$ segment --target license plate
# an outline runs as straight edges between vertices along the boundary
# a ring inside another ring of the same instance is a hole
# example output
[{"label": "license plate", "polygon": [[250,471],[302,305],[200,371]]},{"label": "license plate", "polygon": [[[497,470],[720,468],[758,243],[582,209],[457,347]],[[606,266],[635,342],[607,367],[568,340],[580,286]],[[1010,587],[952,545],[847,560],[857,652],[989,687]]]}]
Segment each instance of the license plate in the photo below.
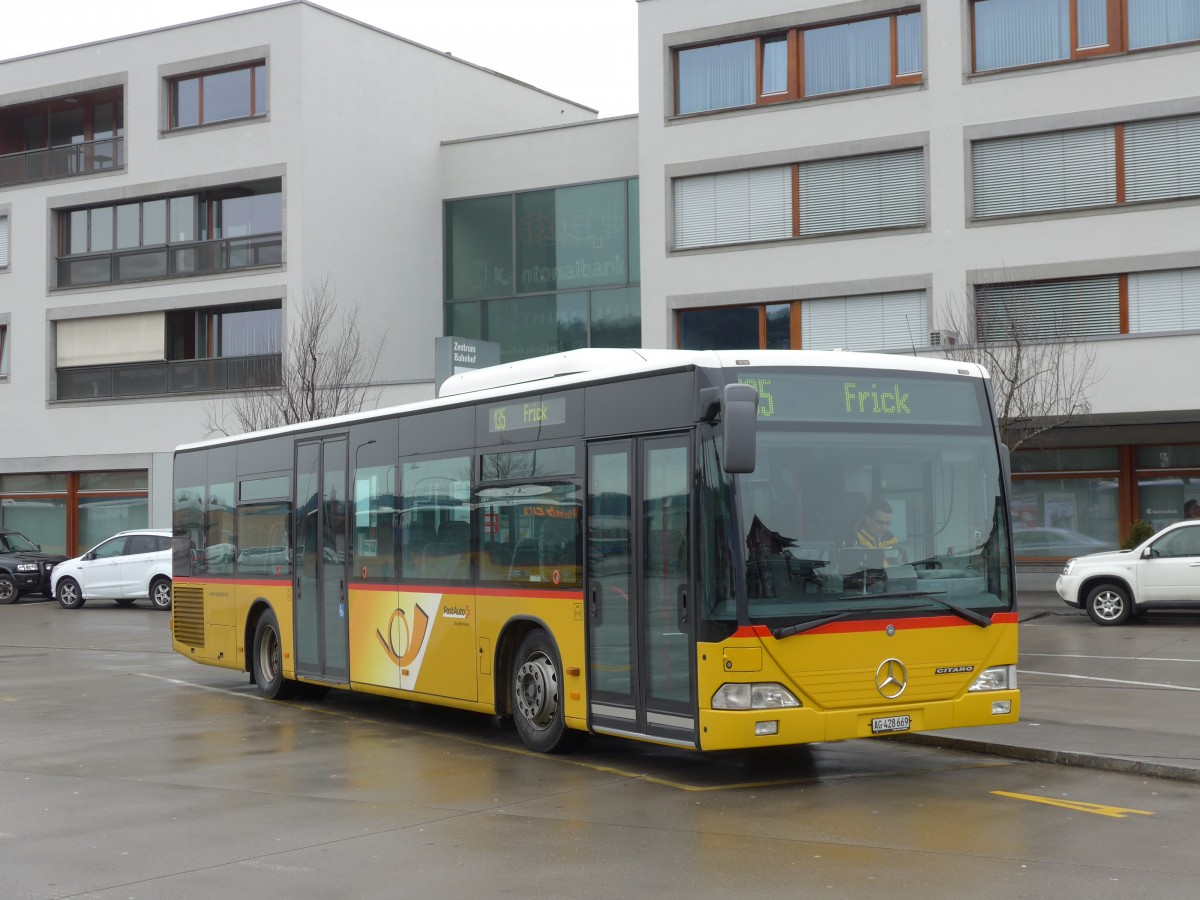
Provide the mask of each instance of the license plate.
[{"label": "license plate", "polygon": [[889,717],[876,718],[871,720],[871,729],[873,734],[878,734],[907,731],[911,729],[911,716],[893,716]]}]

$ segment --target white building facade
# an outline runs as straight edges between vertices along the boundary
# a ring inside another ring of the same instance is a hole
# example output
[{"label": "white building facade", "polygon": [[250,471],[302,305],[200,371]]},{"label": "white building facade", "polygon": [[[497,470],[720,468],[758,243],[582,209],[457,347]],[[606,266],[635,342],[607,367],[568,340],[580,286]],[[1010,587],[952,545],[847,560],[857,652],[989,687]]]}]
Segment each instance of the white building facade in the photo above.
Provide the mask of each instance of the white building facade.
[{"label": "white building facade", "polygon": [[[446,334],[500,342],[505,360],[582,346],[831,348],[932,354],[951,342],[996,337],[1014,309],[1036,339],[1082,338],[1095,361],[1089,413],[1013,457],[1018,556],[1034,564],[1117,543],[1135,518],[1165,524],[1200,488],[1200,405],[1186,359],[1200,344],[1200,0],[926,0],[922,2],[782,0],[639,0],[639,116],[596,121],[594,111],[300,2],[0,64],[0,165],[93,167],[0,186],[1,409],[23,427],[0,432],[0,501],[13,528],[48,516],[38,539],[73,553],[106,527],[88,509],[140,492],[151,524],[169,523],[169,457],[174,444],[200,438],[204,407],[271,362],[289,314],[307,287],[330,276],[343,300],[360,303],[363,332],[388,335],[379,380],[384,404],[431,395],[433,338]],[[45,115],[43,144],[16,146],[35,115]],[[195,230],[175,232],[175,208],[192,205]],[[119,101],[123,122],[105,110]]]},{"label": "white building facade", "polygon": [[0,527],[16,528],[47,548],[73,555],[119,529],[171,522],[170,454],[177,443],[203,438],[205,417],[239,386],[277,377],[284,328],[306,292],[327,280],[344,306],[358,305],[357,328],[366,338],[385,337],[375,386],[383,405],[432,396],[433,337],[442,333],[441,141],[595,119],[595,111],[307,3],[286,4],[0,63]]}]

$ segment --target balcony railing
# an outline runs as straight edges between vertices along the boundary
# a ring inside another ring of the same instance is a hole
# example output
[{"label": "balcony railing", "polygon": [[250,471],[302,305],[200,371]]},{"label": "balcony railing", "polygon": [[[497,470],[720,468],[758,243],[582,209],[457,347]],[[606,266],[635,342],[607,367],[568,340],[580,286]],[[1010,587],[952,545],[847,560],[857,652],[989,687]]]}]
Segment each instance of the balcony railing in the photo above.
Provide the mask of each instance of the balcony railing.
[{"label": "balcony railing", "polygon": [[165,394],[210,392],[280,386],[282,359],[280,353],[268,355],[120,364],[57,369],[57,400],[69,400],[151,396]]},{"label": "balcony railing", "polygon": [[265,266],[279,266],[282,262],[282,234],[277,233],[208,241],[141,247],[107,253],[65,256],[57,258],[57,288],[205,275]]},{"label": "balcony railing", "polygon": [[86,142],[28,151],[12,154],[0,155],[0,187],[64,178],[118,168],[125,167],[125,137],[119,136]]}]

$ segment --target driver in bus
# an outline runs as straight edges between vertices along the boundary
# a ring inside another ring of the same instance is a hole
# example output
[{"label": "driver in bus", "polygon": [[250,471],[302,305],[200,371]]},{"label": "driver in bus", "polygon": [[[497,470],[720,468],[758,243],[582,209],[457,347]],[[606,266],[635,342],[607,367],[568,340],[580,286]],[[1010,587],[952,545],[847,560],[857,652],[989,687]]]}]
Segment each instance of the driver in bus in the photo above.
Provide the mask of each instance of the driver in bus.
[{"label": "driver in bus", "polygon": [[854,539],[851,545],[870,548],[885,550],[884,565],[904,562],[904,555],[897,539],[891,530],[893,515],[893,509],[887,501],[882,499],[874,499],[868,503],[861,518],[855,528]]}]

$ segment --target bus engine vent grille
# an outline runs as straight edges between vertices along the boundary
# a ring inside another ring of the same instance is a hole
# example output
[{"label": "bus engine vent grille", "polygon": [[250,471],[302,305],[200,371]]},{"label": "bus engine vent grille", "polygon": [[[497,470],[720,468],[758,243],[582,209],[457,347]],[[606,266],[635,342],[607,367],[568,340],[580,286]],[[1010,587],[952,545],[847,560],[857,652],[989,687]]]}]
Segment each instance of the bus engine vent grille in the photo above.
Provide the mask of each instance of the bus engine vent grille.
[{"label": "bus engine vent grille", "polygon": [[205,644],[204,613],[204,586],[175,583],[173,587],[173,628],[176,641],[197,648],[203,648]]}]

